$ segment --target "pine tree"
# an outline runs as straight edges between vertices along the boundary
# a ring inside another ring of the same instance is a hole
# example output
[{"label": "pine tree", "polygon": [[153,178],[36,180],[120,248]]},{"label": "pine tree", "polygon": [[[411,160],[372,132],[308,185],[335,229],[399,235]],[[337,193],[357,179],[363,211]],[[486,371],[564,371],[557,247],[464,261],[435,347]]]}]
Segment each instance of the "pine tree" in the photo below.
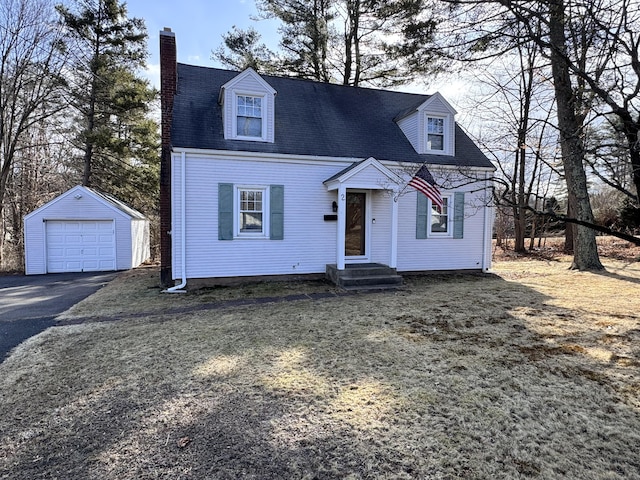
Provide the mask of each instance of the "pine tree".
[{"label": "pine tree", "polygon": [[[258,42],[259,36],[254,29],[242,30],[234,29],[223,36],[223,44],[213,51],[212,58],[231,68],[252,66],[255,62],[263,73],[273,71],[296,77],[355,86],[369,85],[386,86],[403,84],[413,79],[415,51],[398,40],[409,34],[406,30],[410,25],[412,38],[430,39],[434,32],[437,21],[433,19],[422,20],[426,9],[426,0],[256,0],[262,18],[279,20],[280,50],[274,53]],[[431,64],[422,67],[422,71],[431,71],[436,68]]]},{"label": "pine tree", "polygon": [[68,36],[66,48],[74,68],[70,69],[69,88],[70,102],[76,113],[71,129],[76,147],[81,154],[82,185],[95,187],[112,194],[143,210],[154,209],[157,188],[159,140],[156,123],[150,120],[149,112],[157,93],[137,73],[144,65],[147,54],[146,43],[146,29],[142,19],[127,17],[126,5],[115,0],[78,0],[73,11],[64,6],[57,6]]}]

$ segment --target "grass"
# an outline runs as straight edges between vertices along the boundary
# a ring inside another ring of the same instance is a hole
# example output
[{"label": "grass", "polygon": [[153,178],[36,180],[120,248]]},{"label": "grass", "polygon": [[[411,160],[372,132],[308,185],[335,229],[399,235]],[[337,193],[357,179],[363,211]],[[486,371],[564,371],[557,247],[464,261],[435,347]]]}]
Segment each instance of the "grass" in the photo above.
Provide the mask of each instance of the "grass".
[{"label": "grass", "polygon": [[[407,287],[399,292],[339,296],[327,283],[268,284],[210,289],[195,295],[160,295],[152,269],[125,274],[65,315],[66,326],[53,328],[21,345],[0,367],[0,479],[124,479],[335,479],[521,479],[640,479],[640,331],[637,295],[640,278],[640,264],[609,259],[606,274],[569,272],[567,258],[498,262],[495,275],[444,275],[407,278]],[[310,295],[304,300],[226,306],[220,302],[253,296],[281,297],[303,292]]]}]

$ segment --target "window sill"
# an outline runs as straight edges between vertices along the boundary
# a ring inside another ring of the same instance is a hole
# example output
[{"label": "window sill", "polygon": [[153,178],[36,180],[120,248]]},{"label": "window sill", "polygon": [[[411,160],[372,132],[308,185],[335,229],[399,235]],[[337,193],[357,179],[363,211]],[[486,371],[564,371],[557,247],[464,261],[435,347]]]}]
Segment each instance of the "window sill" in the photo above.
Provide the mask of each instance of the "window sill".
[{"label": "window sill", "polygon": [[443,150],[424,150],[426,151],[422,152],[423,154],[440,155],[449,156],[453,156],[453,153]]},{"label": "window sill", "polygon": [[240,136],[235,136],[230,139],[233,140],[249,141],[258,142],[263,142],[268,143],[268,140],[264,137],[260,137]]}]

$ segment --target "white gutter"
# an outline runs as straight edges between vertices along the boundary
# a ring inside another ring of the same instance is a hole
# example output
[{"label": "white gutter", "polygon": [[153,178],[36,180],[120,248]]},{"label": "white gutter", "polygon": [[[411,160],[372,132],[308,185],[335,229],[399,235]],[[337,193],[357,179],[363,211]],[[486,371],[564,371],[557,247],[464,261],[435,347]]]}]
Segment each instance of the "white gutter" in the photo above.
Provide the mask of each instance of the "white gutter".
[{"label": "white gutter", "polygon": [[[332,165],[338,163],[347,165],[365,160],[370,157],[338,157],[292,154],[279,154],[260,152],[240,151],[236,151],[182,147],[172,147],[173,153],[184,153],[215,158],[253,161],[257,160],[264,161],[271,161],[279,163],[299,163],[317,165]],[[422,163],[408,162],[402,162],[376,159],[384,166],[390,168],[414,168]],[[444,170],[459,171],[461,167],[456,165],[437,164],[433,164],[426,162],[430,168]],[[463,167],[470,172],[492,172],[496,170],[494,167],[470,167]]]},{"label": "white gutter", "polygon": [[181,230],[180,228],[181,236],[181,278],[182,280],[180,284],[165,290],[168,293],[186,293],[185,287],[187,283],[186,270],[186,193],[185,189],[186,183],[186,154],[183,150],[181,154]]}]

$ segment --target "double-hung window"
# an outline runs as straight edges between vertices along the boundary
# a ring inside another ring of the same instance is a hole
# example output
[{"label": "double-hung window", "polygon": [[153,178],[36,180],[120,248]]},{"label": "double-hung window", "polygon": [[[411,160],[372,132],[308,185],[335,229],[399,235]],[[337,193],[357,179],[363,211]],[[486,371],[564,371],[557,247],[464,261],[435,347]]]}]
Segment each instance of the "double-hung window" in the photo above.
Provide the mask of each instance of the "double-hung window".
[{"label": "double-hung window", "polygon": [[258,237],[263,237],[267,235],[267,213],[266,209],[268,204],[267,191],[266,187],[238,187],[236,191],[237,207],[236,230],[237,236]]},{"label": "double-hung window", "polygon": [[236,95],[236,135],[239,137],[245,137],[262,139],[263,135],[263,98],[258,96],[242,95]]},{"label": "double-hung window", "polygon": [[418,191],[417,196],[416,225],[416,239],[441,238],[447,238],[460,239],[464,238],[464,218],[465,192],[454,192],[453,194],[443,195],[443,206],[441,209],[433,205],[432,201],[423,194]]},{"label": "double-hung window", "polygon": [[441,209],[430,201],[431,206],[430,217],[430,234],[435,235],[448,236],[451,232],[450,197],[443,197],[443,205]]},{"label": "double-hung window", "polygon": [[284,185],[236,185],[228,183],[219,183],[218,188],[218,240],[249,239],[261,239],[282,240],[284,236]]},{"label": "double-hung window", "polygon": [[429,116],[427,119],[427,150],[434,151],[445,151],[445,118],[433,117]]}]

